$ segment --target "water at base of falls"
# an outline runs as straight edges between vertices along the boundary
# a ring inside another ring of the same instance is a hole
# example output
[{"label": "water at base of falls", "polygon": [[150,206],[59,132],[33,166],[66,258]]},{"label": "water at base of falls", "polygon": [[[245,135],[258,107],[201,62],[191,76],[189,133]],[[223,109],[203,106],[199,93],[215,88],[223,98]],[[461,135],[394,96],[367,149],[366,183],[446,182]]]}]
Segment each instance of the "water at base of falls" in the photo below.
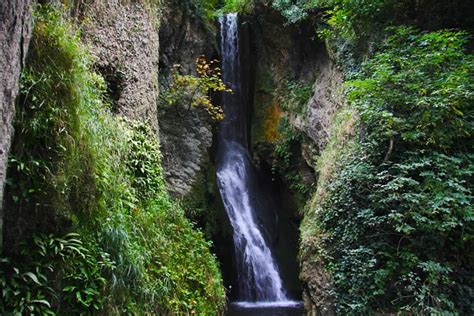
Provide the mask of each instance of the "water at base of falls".
[{"label": "water at base of falls", "polygon": [[227,312],[225,316],[302,316],[304,311],[302,302],[296,301],[284,301],[282,302],[235,302],[231,303]]},{"label": "water at base of falls", "polygon": [[278,266],[261,226],[265,224],[259,221],[259,213],[263,210],[258,197],[262,195],[256,183],[257,175],[252,161],[247,150],[245,115],[242,114],[242,107],[240,74],[238,20],[237,14],[228,14],[220,19],[223,80],[232,88],[233,93],[222,95],[225,118],[219,127],[219,146],[217,158],[217,182],[224,206],[233,230],[234,247],[239,289],[238,296],[241,301],[231,303],[229,308],[228,315],[284,315],[291,316],[302,315],[302,303],[293,301],[287,296]]}]

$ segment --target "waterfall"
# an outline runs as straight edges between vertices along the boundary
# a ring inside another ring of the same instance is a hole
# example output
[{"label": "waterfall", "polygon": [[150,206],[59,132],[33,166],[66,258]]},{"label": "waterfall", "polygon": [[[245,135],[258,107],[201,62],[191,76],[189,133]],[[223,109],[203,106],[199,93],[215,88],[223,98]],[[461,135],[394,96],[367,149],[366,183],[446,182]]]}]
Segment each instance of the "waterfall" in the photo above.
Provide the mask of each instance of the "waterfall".
[{"label": "waterfall", "polygon": [[219,190],[229,219],[233,230],[233,236],[236,258],[240,299],[249,302],[289,302],[285,292],[279,270],[268,244],[259,226],[257,215],[259,211],[259,205],[253,197],[259,194],[258,188],[255,184],[256,178],[255,169],[247,151],[246,122],[241,95],[238,18],[237,14],[229,14],[220,18],[223,81],[232,88],[233,94],[225,93],[222,98],[225,118],[219,127],[219,148],[217,160],[217,178]]}]

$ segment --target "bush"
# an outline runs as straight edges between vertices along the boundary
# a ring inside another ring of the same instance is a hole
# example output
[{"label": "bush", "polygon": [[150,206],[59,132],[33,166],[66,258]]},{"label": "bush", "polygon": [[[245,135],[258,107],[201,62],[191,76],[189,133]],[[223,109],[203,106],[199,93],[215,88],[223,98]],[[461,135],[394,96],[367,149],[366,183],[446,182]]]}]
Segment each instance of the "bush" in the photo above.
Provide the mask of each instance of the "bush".
[{"label": "bush", "polygon": [[199,107],[205,110],[213,120],[224,120],[224,112],[220,106],[213,104],[209,95],[212,92],[219,92],[232,93],[231,89],[227,88],[221,79],[221,69],[217,66],[218,60],[213,60],[209,63],[204,56],[199,56],[196,61],[196,66],[197,76],[182,74],[182,67],[176,64],[171,74],[171,81],[168,87],[161,93],[161,100],[164,105],[185,106],[189,109]]},{"label": "bush", "polygon": [[366,62],[360,75],[361,80],[354,80],[350,84],[353,88],[348,97],[358,108],[362,119],[367,126],[371,135],[388,138],[397,137],[414,146],[430,146],[446,149],[460,146],[466,148],[463,140],[468,140],[474,134],[473,117],[474,83],[472,79],[472,72],[474,68],[474,57],[466,53],[463,47],[467,42],[467,34],[463,32],[443,31],[428,33],[420,33],[410,28],[400,27],[395,30],[395,34],[388,38],[382,51]]}]

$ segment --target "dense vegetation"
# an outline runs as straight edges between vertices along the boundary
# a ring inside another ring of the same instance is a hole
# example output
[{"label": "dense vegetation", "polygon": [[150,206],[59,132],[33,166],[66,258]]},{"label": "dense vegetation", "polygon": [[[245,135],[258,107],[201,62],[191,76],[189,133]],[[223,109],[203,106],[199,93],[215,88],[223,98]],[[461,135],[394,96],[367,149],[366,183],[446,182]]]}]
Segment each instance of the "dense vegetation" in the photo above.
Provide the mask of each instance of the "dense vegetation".
[{"label": "dense vegetation", "polygon": [[[249,12],[253,9],[254,5],[254,0],[185,0],[181,3],[189,15],[204,19],[212,22],[213,19],[225,13],[232,12]],[[169,1],[171,0],[164,0]]]},{"label": "dense vegetation", "polygon": [[9,165],[6,205],[4,256],[0,262],[0,280],[2,288],[0,314],[11,314],[188,314],[215,315],[224,309],[224,291],[217,263],[201,233],[196,230],[185,217],[181,208],[170,199],[165,190],[156,135],[146,124],[127,121],[114,116],[108,108],[104,80],[92,71],[90,59],[78,36],[59,10],[40,6],[37,10],[31,48],[21,80],[21,95],[16,114],[15,125],[16,132]]},{"label": "dense vegetation", "polygon": [[[354,140],[341,152],[330,182],[326,182],[313,203],[305,228],[320,236],[321,243],[317,247],[333,277],[333,293],[339,313],[365,314],[383,310],[389,311],[396,310],[419,314],[472,314],[474,310],[472,302],[474,232],[473,185],[472,178],[474,170],[472,149],[474,82],[472,76],[474,65],[472,55],[465,53],[466,33],[445,31],[423,33],[400,27],[386,42],[383,50],[367,61],[355,80],[350,81],[349,104],[357,109],[364,134],[360,140]],[[306,230],[307,238],[312,235]]]},{"label": "dense vegetation", "polygon": [[461,0],[450,1],[446,0],[420,1],[368,0],[287,0],[276,0],[271,3],[275,9],[279,10],[289,23],[295,23],[313,18],[318,26],[318,30],[328,37],[340,36],[369,41],[375,37],[384,35],[384,28],[389,25],[403,25],[410,24],[425,29],[432,30],[442,27],[448,28],[461,27],[472,30],[474,26],[472,15],[466,14],[472,11],[472,5],[465,1]]},{"label": "dense vegetation", "polygon": [[[332,278],[328,293],[340,315],[369,315],[378,312],[396,312],[421,315],[474,315],[474,266],[474,223],[473,166],[474,65],[471,36],[474,28],[472,5],[465,1],[310,0],[276,0],[271,1],[232,1],[216,2],[206,7],[211,16],[224,11],[252,11],[257,3],[268,5],[282,13],[288,24],[308,23],[330,49],[347,74],[347,104],[338,112],[327,147],[315,157],[318,181],[311,200],[305,209],[302,227],[301,259],[321,262]],[[273,171],[283,176],[291,189],[303,196],[308,196],[310,188],[303,184],[294,156],[299,144],[307,141],[285,118],[285,114],[304,114],[307,82],[294,82],[276,93],[282,96],[279,109],[283,112],[279,129],[266,137],[272,140],[274,160]]]},{"label": "dense vegetation", "polygon": [[[473,172],[474,58],[469,50],[471,38],[468,32],[456,30],[430,30],[440,27],[456,26],[471,30],[472,24],[460,13],[464,6],[440,1],[429,10],[436,13],[428,23],[422,14],[412,16],[407,3],[384,1],[326,1],[300,2],[283,0],[274,2],[274,7],[281,10],[291,24],[322,13],[318,29],[326,38],[348,40],[372,49],[358,52],[367,55],[371,50],[377,52],[360,65],[343,65],[348,69],[359,69],[356,73],[348,74],[348,103],[336,118],[328,145],[318,158],[319,181],[313,199],[306,209],[302,230],[301,256],[306,260],[321,260],[332,277],[332,285],[328,290],[339,314],[367,315],[377,312],[405,312],[411,314],[467,315],[474,313],[473,296],[474,272],[472,250],[474,246]],[[384,28],[403,24],[417,25],[430,32],[404,26]],[[412,9],[416,12],[428,3],[420,2]],[[382,46],[374,44],[381,37],[385,39]]]}]

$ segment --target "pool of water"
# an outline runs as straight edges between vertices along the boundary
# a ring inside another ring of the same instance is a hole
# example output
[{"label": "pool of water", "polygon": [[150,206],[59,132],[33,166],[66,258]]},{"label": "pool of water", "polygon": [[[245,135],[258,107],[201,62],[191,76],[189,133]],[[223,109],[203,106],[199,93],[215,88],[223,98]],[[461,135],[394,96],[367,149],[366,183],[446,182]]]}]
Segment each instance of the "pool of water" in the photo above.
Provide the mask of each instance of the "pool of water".
[{"label": "pool of water", "polygon": [[303,316],[303,303],[298,301],[285,301],[283,302],[235,302],[231,303],[227,312],[226,316]]}]

